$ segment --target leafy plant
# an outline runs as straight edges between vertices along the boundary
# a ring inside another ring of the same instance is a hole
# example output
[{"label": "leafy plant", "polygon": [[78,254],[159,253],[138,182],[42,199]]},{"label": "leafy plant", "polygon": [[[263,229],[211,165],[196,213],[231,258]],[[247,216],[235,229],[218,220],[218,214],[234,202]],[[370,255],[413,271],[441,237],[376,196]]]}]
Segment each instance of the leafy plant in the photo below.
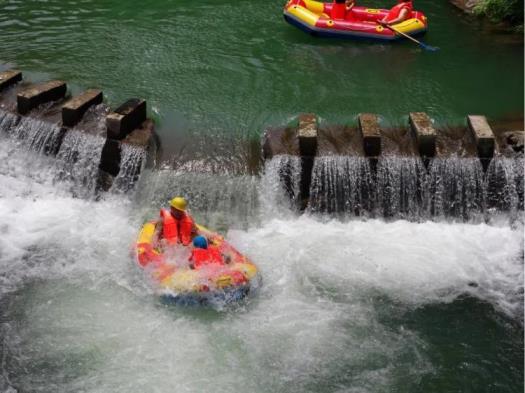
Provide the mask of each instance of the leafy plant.
[{"label": "leafy plant", "polygon": [[491,20],[508,22],[518,30],[523,32],[524,14],[524,7],[523,0],[480,0],[478,4],[474,8],[474,12],[479,15],[485,15],[491,19]]}]

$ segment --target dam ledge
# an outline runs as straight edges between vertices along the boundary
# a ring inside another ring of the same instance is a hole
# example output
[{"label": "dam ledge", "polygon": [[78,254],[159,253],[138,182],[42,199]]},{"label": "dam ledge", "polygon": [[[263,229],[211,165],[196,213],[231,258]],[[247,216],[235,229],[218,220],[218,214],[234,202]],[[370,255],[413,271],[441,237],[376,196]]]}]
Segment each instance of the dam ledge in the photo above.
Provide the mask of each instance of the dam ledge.
[{"label": "dam ledge", "polygon": [[[263,163],[279,156],[297,157],[296,180],[281,179],[291,198],[298,201],[299,210],[305,210],[310,203],[312,188],[317,186],[319,174],[312,173],[318,169],[320,160],[332,157],[344,157],[368,162],[371,177],[377,177],[377,167],[380,160],[395,158],[418,160],[428,173],[431,161],[447,159],[472,162],[477,159],[485,176],[493,160],[500,158],[523,159],[523,131],[491,126],[490,122],[485,116],[478,114],[466,114],[463,126],[450,126],[436,125],[432,118],[424,112],[412,112],[407,114],[405,127],[387,127],[382,124],[381,115],[372,113],[362,113],[356,116],[352,125],[322,123],[314,113],[301,113],[289,125],[268,127],[264,131],[260,140],[259,149]],[[147,117],[147,102],[139,98],[132,98],[113,109],[104,103],[103,92],[95,88],[87,89],[73,97],[69,96],[66,82],[58,80],[36,83],[25,81],[21,72],[16,70],[0,72],[0,111],[10,114],[12,120],[2,127],[13,128],[24,119],[33,118],[54,126],[48,129],[44,127],[40,132],[54,134],[39,136],[38,149],[48,155],[56,155],[66,134],[73,130],[103,138],[103,145],[98,160],[97,191],[108,191],[121,172],[123,151],[129,148],[138,149],[143,153],[136,155],[133,172],[129,174],[135,183],[144,167],[155,168],[161,147],[159,138],[155,132],[155,122]],[[348,167],[344,171],[361,170]]]}]

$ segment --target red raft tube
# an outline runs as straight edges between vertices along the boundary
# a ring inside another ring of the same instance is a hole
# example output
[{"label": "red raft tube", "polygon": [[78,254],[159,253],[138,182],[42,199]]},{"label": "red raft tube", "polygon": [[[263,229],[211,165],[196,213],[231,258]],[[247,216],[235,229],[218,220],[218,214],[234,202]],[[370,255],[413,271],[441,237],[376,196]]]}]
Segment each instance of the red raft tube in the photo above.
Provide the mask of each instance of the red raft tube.
[{"label": "red raft tube", "polygon": [[[355,6],[349,11],[333,8],[341,4],[326,3],[310,0],[291,0],[285,5],[283,13],[285,20],[289,23],[314,36],[345,38],[355,38],[372,39],[384,41],[390,41],[403,38],[392,30],[377,23],[390,12],[386,9],[374,9],[361,6]],[[421,11],[412,11],[412,15],[408,19],[392,26],[401,32],[412,36],[422,34],[427,30],[427,19]]]}]

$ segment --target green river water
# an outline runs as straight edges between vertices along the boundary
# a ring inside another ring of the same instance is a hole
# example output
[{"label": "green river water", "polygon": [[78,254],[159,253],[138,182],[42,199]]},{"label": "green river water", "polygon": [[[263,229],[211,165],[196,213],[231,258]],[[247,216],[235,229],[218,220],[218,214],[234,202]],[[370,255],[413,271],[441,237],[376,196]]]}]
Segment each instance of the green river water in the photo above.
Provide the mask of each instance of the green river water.
[{"label": "green river water", "polygon": [[[93,86],[102,88],[112,104],[117,105],[127,98],[138,96],[147,100],[153,113],[162,120],[164,142],[170,146],[172,130],[249,135],[258,134],[268,125],[280,125],[299,112],[314,112],[330,122],[352,122],[356,114],[366,111],[381,114],[387,123],[402,124],[410,111],[426,111],[439,123],[462,123],[466,114],[484,114],[493,119],[523,117],[523,41],[519,36],[492,31],[480,20],[467,16],[446,1],[417,0],[415,7],[425,12],[429,20],[429,31],[424,38],[430,45],[441,47],[437,53],[425,52],[411,42],[387,43],[345,41],[313,38],[284,22],[282,15],[283,1],[178,0],[174,1],[39,1],[20,1],[2,1],[0,15],[0,62],[32,73],[32,79],[58,78],[68,81],[75,91]],[[391,3],[374,0],[366,5],[388,7]]]}]

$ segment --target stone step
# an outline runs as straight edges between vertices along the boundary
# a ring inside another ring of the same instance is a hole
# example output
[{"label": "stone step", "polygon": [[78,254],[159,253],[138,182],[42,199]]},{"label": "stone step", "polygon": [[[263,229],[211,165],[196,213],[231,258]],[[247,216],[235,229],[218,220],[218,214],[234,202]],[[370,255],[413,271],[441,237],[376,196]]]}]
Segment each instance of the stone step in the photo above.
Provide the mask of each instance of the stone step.
[{"label": "stone step", "polygon": [[358,121],[359,129],[361,133],[363,141],[363,145],[365,156],[370,157],[378,157],[381,153],[381,133],[378,116],[375,114],[367,113],[363,113],[358,116]]},{"label": "stone step", "polygon": [[0,72],[0,91],[9,87],[21,81],[22,79],[22,73],[21,71],[13,70],[7,70],[9,71]]},{"label": "stone step", "polygon": [[299,147],[301,156],[315,156],[317,149],[317,138],[318,134],[317,125],[317,119],[315,114],[308,113],[306,114],[301,114],[299,117],[299,122],[297,130],[297,135],[299,142]]},{"label": "stone step", "polygon": [[53,101],[56,101],[64,97],[67,91],[67,86],[65,82],[56,80],[40,84],[32,85],[18,94],[17,97],[17,109],[20,114],[27,114],[28,112],[42,104]]},{"label": "stone step", "polygon": [[79,123],[87,110],[92,106],[102,103],[103,98],[103,94],[101,90],[93,89],[89,89],[79,95],[75,96],[64,104],[62,108],[62,122],[64,126],[72,127]]},{"label": "stone step", "polygon": [[111,139],[122,140],[132,131],[140,126],[146,119],[147,114],[146,107],[146,101],[138,98],[131,98],[108,115],[106,119],[107,131],[107,137]]},{"label": "stone step", "polygon": [[411,129],[415,136],[420,155],[424,158],[430,158],[436,156],[436,131],[433,126],[430,118],[425,112],[413,112],[409,114],[409,122]]},{"label": "stone step", "polygon": [[475,140],[478,152],[480,158],[492,158],[494,154],[495,144],[495,137],[493,132],[485,116],[477,115],[468,115],[467,118],[468,127],[472,133]]}]

